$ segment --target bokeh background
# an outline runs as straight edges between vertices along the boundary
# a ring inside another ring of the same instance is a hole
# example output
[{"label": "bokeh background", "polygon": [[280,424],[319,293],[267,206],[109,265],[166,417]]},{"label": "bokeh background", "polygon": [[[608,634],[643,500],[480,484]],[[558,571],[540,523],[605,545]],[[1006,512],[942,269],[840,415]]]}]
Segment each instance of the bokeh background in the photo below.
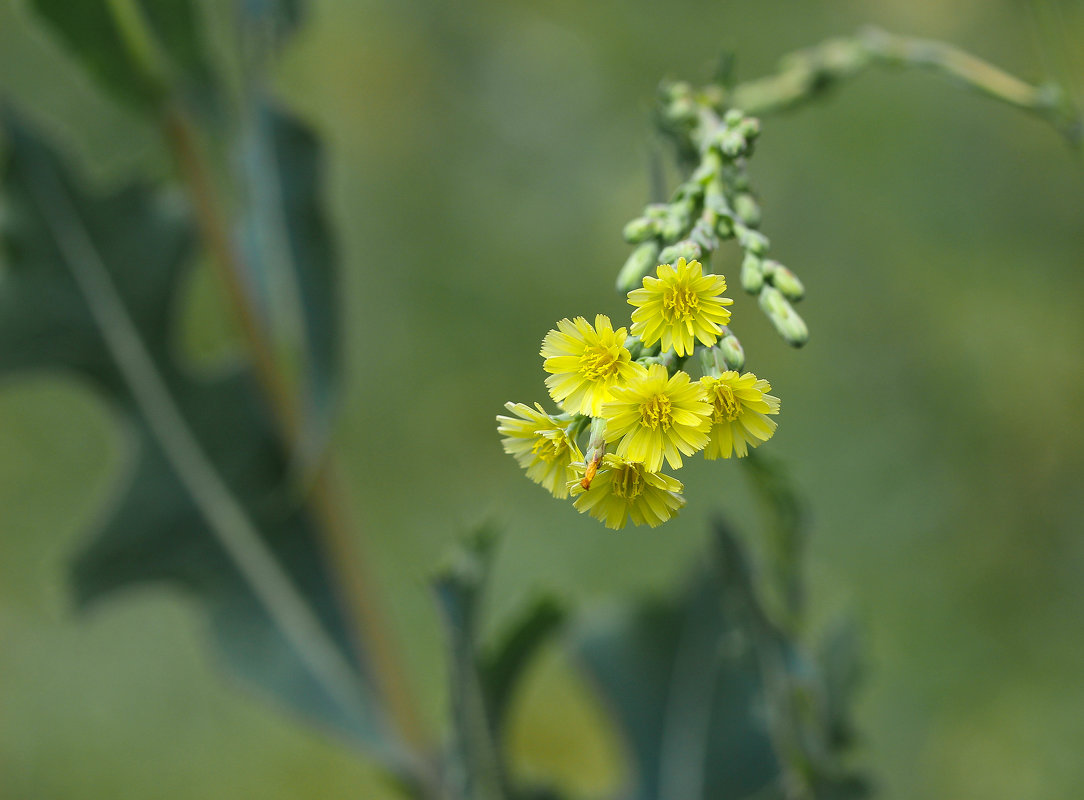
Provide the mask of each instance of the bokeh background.
[{"label": "bokeh background", "polygon": [[[785,409],[769,449],[786,461],[813,514],[808,560],[813,628],[844,612],[858,617],[866,634],[867,681],[858,705],[859,753],[884,798],[939,797],[1011,800],[1078,796],[1084,784],[1084,494],[1084,369],[1084,167],[1056,135],[1038,121],[921,73],[865,75],[826,101],[766,121],[752,169],[775,254],[805,279],[812,340],[801,352],[784,347],[748,297],[737,297],[734,320],[753,370],[771,379]],[[750,531],[758,520],[736,463],[697,464],[683,471],[689,505],[679,520],[656,530],[608,531],[530,484],[500,448],[493,419],[505,401],[545,400],[538,343],[558,317],[604,312],[628,320],[611,282],[627,252],[619,228],[648,200],[653,90],[662,76],[706,81],[723,50],[736,52],[740,78],[762,74],[786,51],[874,22],[896,32],[949,39],[1029,79],[1068,78],[1084,88],[1084,5],[1067,0],[1035,5],[1005,0],[764,2],[321,0],[275,70],[279,94],[323,134],[329,149],[327,196],[341,244],[348,337],[347,381],[336,439],[385,595],[433,726],[444,725],[440,632],[425,582],[457,535],[488,519],[505,531],[490,604],[495,627],[532,592],[551,591],[589,605],[621,593],[660,593],[702,552],[708,515],[717,508]],[[164,589],[127,594],[78,619],[64,590],[67,560],[122,488],[129,454],[107,409],[85,388],[57,374],[0,384],[0,796],[6,798],[391,798],[369,767],[338,742],[273,708],[219,673],[194,606]],[[103,187],[130,175],[167,175],[169,161],[151,129],[100,94],[16,0],[0,0],[0,92],[74,151],[90,179]],[[623,754],[592,696],[556,649],[529,676],[509,742],[521,771],[554,775],[586,797],[601,797],[617,782]],[[210,276],[197,263],[189,283],[177,345],[199,363],[236,357],[235,336]],[[737,278],[734,249],[722,249],[715,268]]]}]

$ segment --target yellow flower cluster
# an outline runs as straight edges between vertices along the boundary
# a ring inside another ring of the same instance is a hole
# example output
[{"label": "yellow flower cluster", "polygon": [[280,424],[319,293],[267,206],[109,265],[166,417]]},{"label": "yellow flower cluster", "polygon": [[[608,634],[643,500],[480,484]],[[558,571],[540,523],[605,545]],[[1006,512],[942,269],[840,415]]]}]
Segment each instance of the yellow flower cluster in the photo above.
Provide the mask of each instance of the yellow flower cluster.
[{"label": "yellow flower cluster", "polygon": [[[670,519],[685,504],[680,481],[661,472],[664,460],[674,470],[682,467],[684,458],[704,450],[706,460],[743,456],[773,435],[781,401],[769,394],[770,384],[752,374],[716,368],[721,359],[714,349],[730,319],[725,278],[703,272],[700,262],[680,259],[673,265],[663,264],[627,297],[633,307],[631,335],[624,327],[615,330],[608,316],[597,315],[593,324],[583,317],[562,320],[545,337],[540,350],[550,395],[562,412],[551,416],[539,405],[505,404],[514,417],[497,416],[504,451],[514,456],[530,478],[562,500],[571,494],[576,508],[604,522],[608,528],[621,529],[630,521],[655,527]],[[680,367],[696,350],[705,355],[703,375],[698,381]],[[586,450],[581,450],[577,439],[587,436]]]}]

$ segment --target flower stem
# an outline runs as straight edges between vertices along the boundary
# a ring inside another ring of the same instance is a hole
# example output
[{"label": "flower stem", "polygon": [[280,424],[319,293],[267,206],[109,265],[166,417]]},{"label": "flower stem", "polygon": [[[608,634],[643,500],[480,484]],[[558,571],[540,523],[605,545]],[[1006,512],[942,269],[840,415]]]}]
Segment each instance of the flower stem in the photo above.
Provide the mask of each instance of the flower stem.
[{"label": "flower stem", "polygon": [[725,105],[753,115],[762,115],[787,109],[819,96],[844,79],[853,77],[873,66],[925,68],[953,79],[973,90],[1034,114],[1053,124],[1072,146],[1079,148],[1084,138],[1084,116],[1073,105],[1062,88],[1054,84],[1032,85],[961,49],[940,41],[894,35],[876,28],[867,28],[852,37],[832,39],[810,48],[796,52],[782,60],[779,73],[742,83],[723,93]]}]

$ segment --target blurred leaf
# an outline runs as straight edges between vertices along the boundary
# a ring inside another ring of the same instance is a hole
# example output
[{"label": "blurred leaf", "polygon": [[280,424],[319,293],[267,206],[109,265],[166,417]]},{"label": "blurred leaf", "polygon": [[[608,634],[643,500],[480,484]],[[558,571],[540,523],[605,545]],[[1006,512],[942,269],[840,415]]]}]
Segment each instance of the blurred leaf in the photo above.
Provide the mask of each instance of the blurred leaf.
[{"label": "blurred leaf", "polygon": [[[158,97],[161,81],[166,80],[193,94],[206,95],[213,85],[213,75],[201,32],[201,20],[196,0],[30,0],[30,5],[56,32],[63,42],[106,90],[130,105],[143,106],[153,103]],[[126,14],[130,31],[126,34],[118,20]]]},{"label": "blurred leaf", "polygon": [[451,699],[456,760],[448,767],[462,797],[474,800],[500,800],[507,796],[500,759],[500,750],[487,709],[478,661],[477,644],[478,615],[482,593],[491,563],[494,540],[492,532],[482,530],[455,554],[455,560],[434,582],[434,589],[445,623],[449,651]]},{"label": "blurred leaf", "polygon": [[771,786],[779,772],[766,725],[761,682],[755,657],[744,632],[722,616],[717,582],[711,574],[701,574],[673,601],[652,601],[586,619],[576,635],[576,651],[627,734],[637,772],[626,796],[635,800],[722,800],[742,798]]},{"label": "blurred leaf", "polygon": [[435,580],[434,587],[444,618],[450,652],[452,701],[457,763],[451,767],[464,797],[486,799],[512,796],[519,800],[546,800],[560,797],[551,787],[511,787],[507,785],[500,741],[504,724],[518,682],[541,647],[564,623],[564,610],[553,599],[543,598],[533,603],[509,625],[498,645],[488,652],[482,652],[478,639],[478,617],[493,556],[495,533],[484,528],[458,549],[452,562]]},{"label": "blurred leaf", "polygon": [[765,517],[764,536],[766,566],[770,574],[770,580],[765,581],[765,600],[769,612],[777,623],[791,630],[796,628],[804,599],[801,575],[801,558],[805,537],[806,516],[802,502],[794,490],[786,470],[779,460],[754,450],[740,461]]},{"label": "blurred leaf", "polygon": [[542,645],[560,629],[566,618],[565,610],[552,598],[544,597],[536,600],[510,625],[499,645],[486,655],[480,667],[487,701],[494,727],[498,736],[503,729],[516,684]]},{"label": "blurred leaf", "polygon": [[305,125],[270,104],[262,97],[254,100],[241,137],[240,153],[246,197],[240,228],[250,286],[255,290],[265,321],[279,349],[295,354],[303,363],[306,404],[299,459],[310,467],[320,454],[329,433],[339,375],[340,314],[336,296],[336,252],[323,210],[321,149],[317,138]]},{"label": "blurred leaf", "polygon": [[237,4],[238,11],[243,25],[258,31],[269,40],[273,46],[279,46],[293,33],[303,20],[304,14],[304,3],[300,0],[239,0]]},{"label": "blurred leaf", "polygon": [[[2,119],[10,156],[1,187],[7,206],[4,235],[9,264],[0,286],[0,375],[29,370],[71,370],[93,385],[112,406],[134,447],[130,484],[100,532],[81,551],[74,566],[75,597],[83,608],[116,591],[150,583],[167,583],[186,590],[206,607],[221,651],[234,672],[304,715],[350,735],[387,760],[398,760],[364,666],[349,647],[345,620],[319,546],[316,527],[305,510],[290,503],[281,488],[287,463],[267,414],[245,372],[206,382],[187,375],[173,359],[171,338],[177,283],[193,249],[189,220],[176,198],[138,184],[105,198],[87,196],[51,150],[7,111]],[[253,538],[239,542],[221,535],[222,518],[213,516],[194,488],[211,495],[222,483],[227,512],[251,522]],[[196,474],[184,469],[193,461],[205,468]]]},{"label": "blurred leaf", "polygon": [[853,620],[842,620],[830,626],[818,647],[819,662],[824,674],[828,734],[833,745],[841,747],[850,746],[855,736],[849,711],[854,695],[862,680],[862,658],[860,633]]},{"label": "blurred leaf", "polygon": [[675,599],[649,601],[585,619],[574,638],[575,650],[627,734],[637,773],[625,796],[637,800],[725,800],[729,798],[835,797],[852,796],[839,793],[862,784],[840,770],[833,752],[821,746],[823,730],[818,700],[818,679],[795,642],[773,624],[759,601],[746,558],[734,537],[719,522],[715,558],[697,572]]}]

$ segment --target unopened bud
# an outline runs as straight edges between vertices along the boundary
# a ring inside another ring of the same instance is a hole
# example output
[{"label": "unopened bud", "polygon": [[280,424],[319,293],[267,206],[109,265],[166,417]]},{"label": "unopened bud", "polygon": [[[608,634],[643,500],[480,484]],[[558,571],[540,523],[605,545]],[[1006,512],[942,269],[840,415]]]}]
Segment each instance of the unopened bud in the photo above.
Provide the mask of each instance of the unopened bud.
[{"label": "unopened bud", "polygon": [[737,337],[730,332],[717,343],[716,348],[719,352],[727,368],[736,371],[741,371],[745,364],[745,355],[741,344]]},{"label": "unopened bud", "polygon": [[623,237],[625,241],[631,244],[638,244],[656,235],[658,231],[658,227],[656,221],[645,217],[638,217],[627,223],[623,230]]},{"label": "unopened bud", "polygon": [[696,104],[692,97],[681,97],[675,99],[665,106],[663,113],[665,119],[670,122],[675,123],[684,123],[693,122],[697,119],[698,109]]},{"label": "unopened bud", "polygon": [[724,124],[729,128],[733,128],[739,125],[745,118],[745,117],[742,111],[738,109],[729,109],[725,114],[723,118]]},{"label": "unopened bud", "polygon": [[680,258],[685,258],[686,262],[700,259],[702,252],[701,247],[696,243],[686,239],[664,248],[658,256],[658,263],[672,264]]},{"label": "unopened bud", "polygon": [[728,239],[734,237],[734,227],[731,219],[727,213],[726,215],[718,215],[716,222],[715,229],[716,234],[722,239]]},{"label": "unopened bud", "polygon": [[728,131],[719,136],[718,141],[718,145],[721,152],[727,157],[733,159],[744,154],[748,148],[748,144],[744,136],[738,131]]},{"label": "unopened bud", "polygon": [[755,294],[759,293],[764,283],[763,265],[761,259],[752,253],[747,253],[742,262],[740,274],[741,285],[746,292],[751,294]]},{"label": "unopened bud", "polygon": [[682,237],[688,227],[688,220],[673,214],[661,221],[658,227],[658,232],[663,241],[673,241]]},{"label": "unopened bud", "polygon": [[638,246],[628,258],[619,273],[617,280],[617,290],[624,294],[641,285],[643,277],[658,263],[657,258],[659,247],[655,241],[651,240]]},{"label": "unopened bud", "polygon": [[759,296],[759,304],[779,333],[787,343],[795,347],[800,347],[808,341],[809,334],[807,326],[780,291],[771,286],[765,285],[762,289]]},{"label": "unopened bud", "polygon": [[719,243],[712,226],[706,219],[701,218],[695,224],[689,234],[688,239],[700,246],[702,251],[713,251],[718,249]]},{"label": "unopened bud", "polygon": [[742,226],[736,228],[736,233],[738,241],[742,248],[748,252],[758,255],[763,255],[768,251],[770,244],[769,239],[763,234],[757,231]]},{"label": "unopened bud", "polygon": [[735,212],[745,224],[754,228],[759,226],[761,221],[761,210],[759,205],[755,198],[750,194],[746,192],[742,192],[735,195],[733,199],[733,207]]},{"label": "unopened bud", "polygon": [[798,277],[790,270],[778,262],[772,261],[765,261],[765,275],[771,282],[788,300],[796,302],[802,299],[804,295],[804,286]]},{"label": "unopened bud", "polygon": [[741,134],[750,142],[758,137],[761,131],[760,121],[756,118],[750,117],[745,117],[737,128]]}]

